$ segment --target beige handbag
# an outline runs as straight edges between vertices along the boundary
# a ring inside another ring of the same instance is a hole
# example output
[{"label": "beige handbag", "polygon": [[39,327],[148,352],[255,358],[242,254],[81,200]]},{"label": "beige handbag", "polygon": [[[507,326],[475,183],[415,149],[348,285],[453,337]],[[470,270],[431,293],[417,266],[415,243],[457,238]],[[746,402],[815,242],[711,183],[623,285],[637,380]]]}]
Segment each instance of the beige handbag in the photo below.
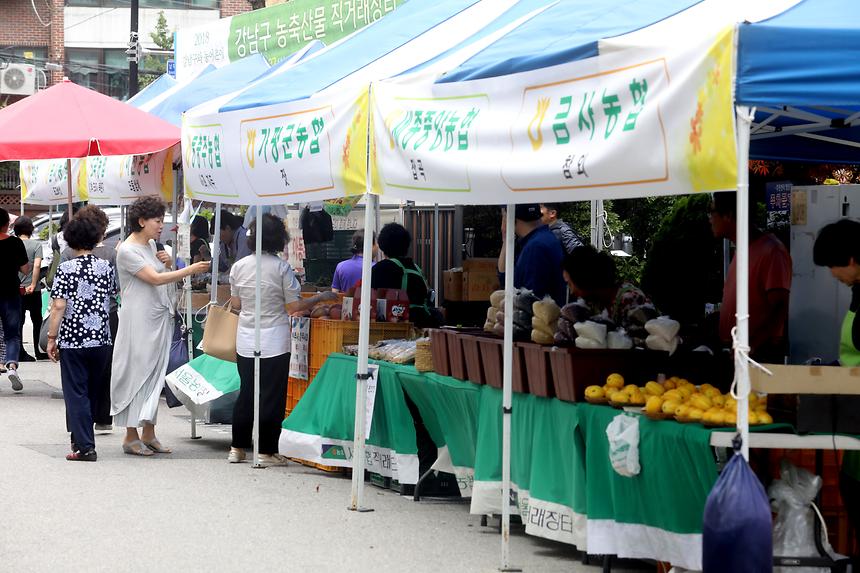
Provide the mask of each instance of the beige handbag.
[{"label": "beige handbag", "polygon": [[215,305],[209,306],[202,342],[203,350],[206,354],[222,360],[236,363],[237,359],[236,342],[239,316],[232,312],[232,302],[225,307]]}]

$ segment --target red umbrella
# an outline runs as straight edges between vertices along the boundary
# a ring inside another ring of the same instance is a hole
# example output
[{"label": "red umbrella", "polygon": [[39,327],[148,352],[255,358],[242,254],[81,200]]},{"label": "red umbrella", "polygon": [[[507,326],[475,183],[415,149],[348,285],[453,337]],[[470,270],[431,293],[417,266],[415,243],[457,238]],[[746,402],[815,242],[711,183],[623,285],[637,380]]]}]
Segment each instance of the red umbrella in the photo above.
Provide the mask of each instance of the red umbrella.
[{"label": "red umbrella", "polygon": [[69,211],[72,207],[71,172],[71,159],[97,155],[140,155],[160,151],[179,143],[182,134],[179,128],[139,109],[64,79],[62,82],[0,110],[0,161],[50,159],[67,159]]},{"label": "red umbrella", "polygon": [[97,92],[65,80],[62,82],[0,110],[0,161],[13,160],[58,159],[78,158],[95,155],[140,155],[160,151],[177,144],[182,136],[179,128],[155,116]]}]

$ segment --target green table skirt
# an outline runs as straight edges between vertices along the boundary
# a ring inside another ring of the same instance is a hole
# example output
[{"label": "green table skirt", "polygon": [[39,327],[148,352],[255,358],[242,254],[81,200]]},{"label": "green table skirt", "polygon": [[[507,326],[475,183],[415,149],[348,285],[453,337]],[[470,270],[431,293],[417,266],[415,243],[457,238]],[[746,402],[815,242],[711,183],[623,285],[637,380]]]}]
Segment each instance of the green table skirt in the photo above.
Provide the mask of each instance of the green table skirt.
[{"label": "green table skirt", "polygon": [[[701,569],[702,514],[706,498],[717,477],[717,467],[709,443],[710,431],[698,424],[682,425],[671,421],[656,422],[640,416],[640,474],[625,478],[611,469],[606,426],[622,412],[609,407],[579,404],[515,393],[512,406],[511,459],[512,496],[509,503],[523,518],[527,533],[576,545],[590,553],[661,560],[692,569]],[[457,474],[464,495],[471,495],[472,514],[501,514],[502,422],[502,391],[429,373],[419,373],[412,367],[380,363],[380,375],[367,456],[368,468],[412,484],[417,476],[417,451],[414,426],[404,399],[406,393],[415,404],[440,454],[434,468]],[[332,354],[283,426],[280,453],[330,465],[351,466],[355,400],[356,358]]]}]

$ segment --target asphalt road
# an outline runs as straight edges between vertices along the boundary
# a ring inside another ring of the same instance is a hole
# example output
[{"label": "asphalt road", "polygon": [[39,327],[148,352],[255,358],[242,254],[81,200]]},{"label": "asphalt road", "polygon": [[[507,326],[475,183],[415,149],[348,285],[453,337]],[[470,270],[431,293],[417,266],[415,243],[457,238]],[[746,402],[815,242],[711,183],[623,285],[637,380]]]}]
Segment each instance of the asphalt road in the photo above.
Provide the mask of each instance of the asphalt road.
[{"label": "asphalt road", "polygon": [[[199,426],[200,440],[190,441],[189,422],[185,408],[169,410],[162,401],[158,427],[159,439],[175,451],[171,455],[137,458],[121,453],[121,431],[97,436],[98,463],[67,462],[64,457],[68,450],[58,366],[46,361],[22,366],[23,393],[14,394],[5,375],[0,385],[0,572],[86,572],[235,571],[428,571],[496,571],[500,563],[500,537],[496,528],[482,527],[478,516],[470,516],[467,503],[412,500],[368,484],[366,498],[374,513],[347,512],[351,481],[296,464],[277,468],[255,469],[249,464],[227,464],[230,426]],[[565,572],[600,571],[599,567],[581,565],[579,556],[571,547],[525,535],[521,529],[515,529],[511,544],[512,563],[528,571]]]}]

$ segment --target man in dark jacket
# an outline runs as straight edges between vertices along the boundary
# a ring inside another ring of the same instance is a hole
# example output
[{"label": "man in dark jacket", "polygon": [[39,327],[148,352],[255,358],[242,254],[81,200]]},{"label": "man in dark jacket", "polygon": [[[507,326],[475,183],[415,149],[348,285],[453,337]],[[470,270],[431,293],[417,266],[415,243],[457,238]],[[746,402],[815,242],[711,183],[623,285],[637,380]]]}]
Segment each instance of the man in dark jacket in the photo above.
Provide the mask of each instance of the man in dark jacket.
[{"label": "man in dark jacket", "polygon": [[[566,288],[561,271],[561,265],[564,255],[560,245],[546,225],[542,224],[539,204],[525,204],[516,206],[515,219],[515,232],[517,239],[517,251],[515,255],[514,288],[528,288],[539,298],[549,295],[560,305],[564,305]],[[498,263],[500,284],[505,285],[505,263],[506,247],[503,241]],[[505,237],[505,219],[503,214],[502,236]]]},{"label": "man in dark jacket", "polygon": [[540,205],[541,220],[552,232],[561,244],[565,254],[571,254],[574,249],[586,245],[581,237],[566,223],[557,217],[561,206],[554,203],[545,203]]}]

